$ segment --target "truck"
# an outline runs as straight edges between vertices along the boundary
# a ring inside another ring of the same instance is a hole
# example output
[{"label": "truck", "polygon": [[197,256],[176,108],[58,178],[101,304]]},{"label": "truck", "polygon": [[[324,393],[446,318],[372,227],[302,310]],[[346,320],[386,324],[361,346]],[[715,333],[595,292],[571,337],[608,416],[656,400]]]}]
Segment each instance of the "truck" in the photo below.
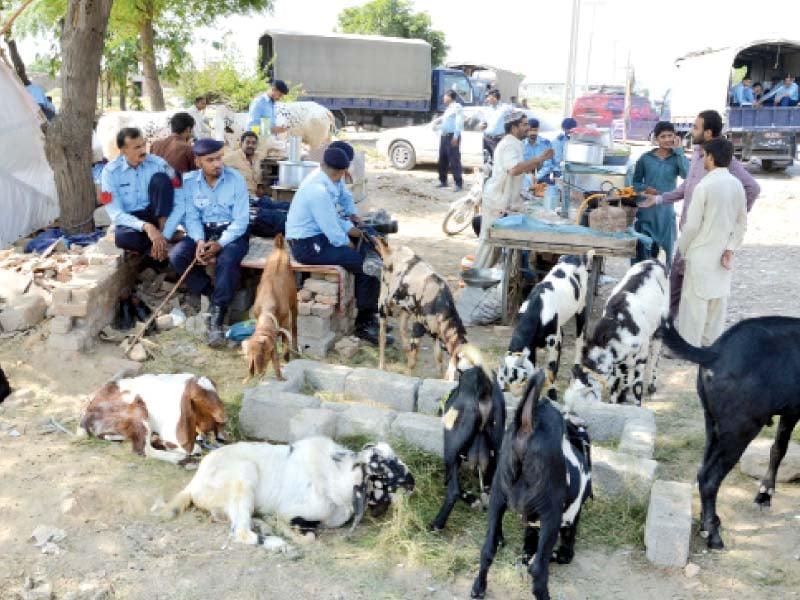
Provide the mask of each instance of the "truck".
[{"label": "truck", "polygon": [[430,121],[445,110],[442,100],[445,91],[455,90],[463,106],[478,106],[481,100],[471,80],[462,70],[440,67],[432,68],[431,45],[422,40],[365,35],[337,34],[312,34],[273,29],[267,31],[259,38],[260,68],[267,78],[284,80],[290,86],[300,85],[298,100],[314,101],[328,108],[334,116],[338,127],[351,123],[389,127],[412,125]]},{"label": "truck", "polygon": [[519,87],[525,77],[517,73],[480,62],[469,62],[454,60],[446,62],[446,67],[464,72],[470,79],[478,94],[480,103],[485,102],[485,94],[490,84],[500,91],[502,102],[510,102],[512,98],[519,96]]},{"label": "truck", "polygon": [[753,83],[761,83],[768,87],[772,78],[777,76],[782,80],[786,73],[797,74],[800,70],[800,41],[776,37],[731,44],[717,48],[709,48],[688,54],[677,60],[670,101],[671,118],[679,133],[689,132],[696,115],[706,109],[716,109],[724,118],[724,134],[734,145],[736,157],[745,162],[759,160],[764,171],[787,168],[798,158],[797,149],[800,132],[800,107],[729,106],[729,98],[735,72],[739,80],[746,73],[752,77]]}]

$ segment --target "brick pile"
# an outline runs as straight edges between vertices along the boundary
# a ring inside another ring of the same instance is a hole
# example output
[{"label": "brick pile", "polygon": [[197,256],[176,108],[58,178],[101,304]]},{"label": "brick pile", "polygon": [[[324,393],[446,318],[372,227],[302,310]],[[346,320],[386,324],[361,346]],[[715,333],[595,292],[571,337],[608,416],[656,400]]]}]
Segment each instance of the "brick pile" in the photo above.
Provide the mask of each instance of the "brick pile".
[{"label": "brick pile", "polygon": [[353,331],[355,319],[355,310],[351,308],[342,313],[338,309],[340,305],[349,306],[353,303],[340,297],[338,274],[312,273],[298,292],[298,343],[302,351],[318,358],[323,358],[329,351],[337,336],[346,335]]}]

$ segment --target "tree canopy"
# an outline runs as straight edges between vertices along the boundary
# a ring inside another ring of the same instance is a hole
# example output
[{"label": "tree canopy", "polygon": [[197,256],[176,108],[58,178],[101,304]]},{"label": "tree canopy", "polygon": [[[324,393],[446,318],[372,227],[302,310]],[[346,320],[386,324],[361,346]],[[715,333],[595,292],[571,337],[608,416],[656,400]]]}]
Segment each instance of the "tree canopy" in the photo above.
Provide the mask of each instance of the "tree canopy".
[{"label": "tree canopy", "polygon": [[432,46],[432,66],[438,66],[443,63],[449,48],[446,44],[444,32],[432,28],[430,16],[425,12],[414,12],[412,2],[405,0],[373,0],[360,6],[347,8],[338,14],[338,30],[342,33],[379,35],[412,39],[422,39]]}]

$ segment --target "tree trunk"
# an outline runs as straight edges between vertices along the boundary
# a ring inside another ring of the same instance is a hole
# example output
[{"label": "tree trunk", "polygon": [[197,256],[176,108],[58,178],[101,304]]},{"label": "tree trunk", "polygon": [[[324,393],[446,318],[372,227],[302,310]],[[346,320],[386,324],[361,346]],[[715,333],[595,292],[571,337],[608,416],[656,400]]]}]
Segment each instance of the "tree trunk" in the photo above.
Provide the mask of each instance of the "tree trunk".
[{"label": "tree trunk", "polygon": [[127,109],[126,103],[127,101],[127,74],[119,80],[119,111],[126,111]]},{"label": "tree trunk", "polygon": [[106,83],[105,104],[109,109],[112,105],[112,96],[113,90],[112,86],[113,82],[113,78],[108,73],[106,76]]},{"label": "tree trunk", "polygon": [[55,119],[47,124],[45,148],[48,160],[53,170],[59,199],[61,228],[68,234],[91,232],[94,228],[93,214],[96,204],[96,194],[91,174],[92,154],[91,140],[96,103],[86,99],[96,99],[104,37],[113,0],[69,0],[68,8],[61,35],[62,63],[61,67],[62,87],[62,100],[61,109]]},{"label": "tree trunk", "polygon": [[149,97],[152,111],[165,111],[165,103],[163,93],[158,74],[155,53],[155,34],[153,26],[152,13],[152,3],[147,1],[145,9],[146,13],[140,27],[140,37],[141,59],[143,67],[144,83],[144,93]]},{"label": "tree trunk", "polygon": [[24,62],[19,54],[15,40],[7,34],[5,39],[9,50],[9,55],[15,70],[18,76],[24,85],[28,85],[30,79],[28,79]]}]

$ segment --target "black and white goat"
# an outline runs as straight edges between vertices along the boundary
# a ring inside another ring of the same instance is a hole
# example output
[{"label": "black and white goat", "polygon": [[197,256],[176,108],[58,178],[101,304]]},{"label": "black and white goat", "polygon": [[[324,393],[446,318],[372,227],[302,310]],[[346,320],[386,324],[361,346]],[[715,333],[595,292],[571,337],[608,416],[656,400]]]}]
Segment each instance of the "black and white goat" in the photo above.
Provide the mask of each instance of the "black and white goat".
[{"label": "black and white goat", "polygon": [[[488,504],[488,494],[495,470],[505,428],[506,410],[504,396],[492,374],[479,365],[462,372],[457,387],[448,395],[443,409],[445,474],[446,496],[442,507],[430,526],[433,531],[443,529],[454,506],[459,497],[466,503],[474,508],[478,508],[483,504]],[[459,469],[463,461],[470,470],[478,470],[481,498],[462,490],[459,479]]]},{"label": "black and white goat", "polygon": [[626,402],[629,390],[633,395],[635,404],[640,406],[644,389],[643,381],[647,381],[649,394],[655,391],[657,361],[661,346],[659,331],[662,321],[668,316],[669,294],[669,285],[664,264],[657,260],[648,260],[633,265],[613,290],[606,304],[602,315],[583,349],[580,363],[575,365],[573,373],[574,378],[565,394],[565,404],[569,409],[578,399],[591,398],[599,402],[603,391],[607,389],[611,403]]},{"label": "black and white goat", "polygon": [[[533,582],[533,592],[537,600],[549,600],[548,579],[550,560],[554,559],[561,565],[572,561],[578,521],[585,501],[592,496],[590,442],[585,429],[569,420],[549,400],[539,401],[546,379],[545,373],[538,369],[533,376],[505,434],[499,461],[490,494],[487,535],[481,551],[480,570],[473,584],[471,594],[472,598],[484,598],[487,585],[487,573],[502,537],[502,519],[508,506],[525,519],[524,553]],[[553,552],[560,533],[561,545]]]},{"label": "black and white goat", "polygon": [[708,538],[708,548],[722,549],[724,544],[719,533],[720,520],[716,512],[716,502],[720,484],[764,425],[772,425],[773,416],[780,415],[775,441],[771,449],[769,464],[754,501],[762,507],[769,506],[774,493],[777,469],[786,453],[792,432],[800,416],[800,319],[774,316],[742,320],[724,333],[709,348],[698,348],[690,345],[679,335],[671,321],[664,325],[664,342],[679,357],[698,364],[697,391],[704,411],[706,430],[706,443],[702,464],[698,472],[698,481],[701,500],[701,533]]},{"label": "black and white goat", "polygon": [[10,384],[1,366],[0,369],[0,404],[11,394],[11,389]]},{"label": "black and white goat", "polygon": [[555,381],[560,360],[564,324],[574,317],[576,324],[575,363],[580,359],[586,320],[586,293],[588,281],[587,266],[593,255],[591,250],[587,257],[572,255],[563,256],[542,281],[535,286],[520,311],[519,321],[515,328],[507,351],[498,371],[498,379],[502,388],[510,390],[517,398],[523,392],[535,368],[535,354],[537,348],[547,348],[548,397],[555,399]]},{"label": "black and white goat", "polygon": [[251,518],[254,512],[260,514],[275,513],[304,533],[315,531],[318,526],[331,528],[343,526],[352,516],[354,528],[361,520],[368,505],[376,517],[385,512],[398,489],[414,490],[414,479],[406,466],[386,443],[368,444],[359,452],[354,452],[325,437],[310,437],[289,445],[273,445],[268,443],[240,442],[214,450],[204,458],[191,482],[162,509],[166,516],[175,517],[192,504],[216,515],[227,515],[231,523],[231,534],[235,542],[253,545],[262,545],[272,550],[284,550],[288,547],[281,538],[253,532]]}]

